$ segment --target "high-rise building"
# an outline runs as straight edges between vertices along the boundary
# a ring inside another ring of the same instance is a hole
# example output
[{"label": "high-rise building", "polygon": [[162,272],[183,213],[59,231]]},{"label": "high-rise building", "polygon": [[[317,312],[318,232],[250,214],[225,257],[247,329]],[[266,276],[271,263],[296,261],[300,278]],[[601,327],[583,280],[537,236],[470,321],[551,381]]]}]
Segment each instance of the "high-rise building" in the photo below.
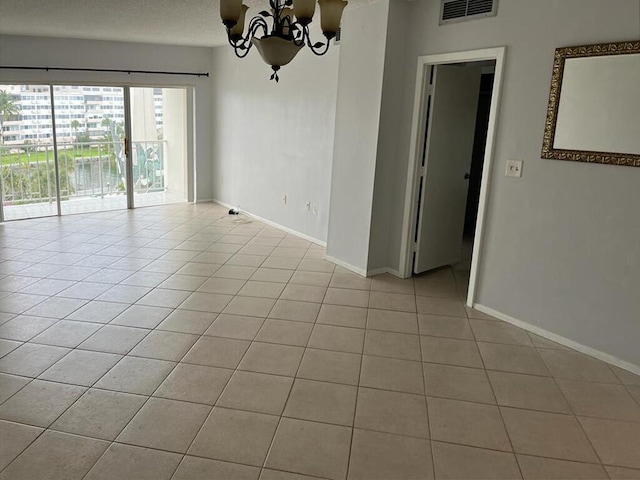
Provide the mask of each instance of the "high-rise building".
[{"label": "high-rise building", "polygon": [[[76,142],[79,136],[93,140],[101,138],[109,131],[104,118],[120,123],[124,123],[124,99],[122,87],[96,86],[54,86],[54,105],[57,142],[62,143]],[[7,116],[2,123],[2,140],[4,145],[22,145],[26,142],[39,145],[52,144],[53,124],[51,116],[51,100],[49,87],[45,85],[0,85],[0,89],[10,94],[19,113]],[[157,128],[161,128],[163,123],[162,114],[162,89],[156,89],[154,96],[155,117]]]}]

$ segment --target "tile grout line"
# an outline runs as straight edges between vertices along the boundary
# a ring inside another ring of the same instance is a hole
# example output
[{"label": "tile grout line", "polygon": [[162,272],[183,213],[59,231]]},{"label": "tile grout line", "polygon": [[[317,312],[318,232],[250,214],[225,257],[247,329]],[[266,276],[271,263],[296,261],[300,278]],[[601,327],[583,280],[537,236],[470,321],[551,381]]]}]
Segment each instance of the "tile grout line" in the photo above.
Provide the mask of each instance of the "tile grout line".
[{"label": "tile grout line", "polygon": [[[66,319],[66,317],[64,317],[53,324],[41,332],[33,336],[31,339],[24,342],[19,346],[25,345],[28,343],[32,345],[39,345],[52,347],[59,348],[64,348],[69,350],[69,351],[37,375],[33,377],[13,374],[14,373],[8,373],[2,372],[2,373],[10,375],[18,376],[22,378],[29,378],[30,381],[13,394],[6,399],[0,403],[0,406],[3,405],[24,388],[30,384],[35,380],[47,381],[53,383],[58,383],[78,386],[83,387],[83,385],[44,379],[40,379],[39,377],[51,368],[64,359],[74,351],[77,349],[80,344],[84,342],[84,340],[80,342],[76,347],[63,347],[55,345],[35,343],[31,343],[31,340],[47,330],[52,327],[58,324],[62,321]],[[106,324],[102,324],[102,326],[85,339],[86,340],[102,329]],[[102,376],[95,382],[90,386],[86,389],[92,388],[92,386],[100,380]],[[67,315],[68,316],[83,307],[80,307]],[[117,365],[122,358],[127,354],[121,356],[121,358],[113,366]],[[8,355],[20,347],[15,347],[17,348],[6,354]],[[105,353],[112,354],[111,352],[95,352],[98,353]],[[106,374],[109,370],[114,367],[112,367],[104,373]],[[90,351],[86,350],[78,349],[81,351]],[[59,417],[51,423],[53,424]],[[50,318],[48,317],[40,317],[43,318]]]},{"label": "tile grout line", "polygon": [[[188,446],[178,466],[171,476],[170,478],[174,478],[175,474],[183,463],[188,453],[191,449],[194,443],[202,431],[205,425],[213,413],[217,405],[219,400],[223,395],[231,381],[235,376],[239,366],[247,354],[254,340],[251,340],[247,348],[238,362],[232,373],[226,381],[224,386],[220,392],[206,417]],[[213,324],[222,313],[219,313],[209,327]],[[254,339],[258,335],[259,331],[254,335]],[[195,345],[196,341],[189,351],[191,351]],[[231,302],[235,296],[226,304],[231,303]],[[201,338],[206,335],[203,334],[199,337]],[[184,359],[189,352],[187,352],[183,358]],[[263,326],[266,321],[266,317],[263,323]],[[275,430],[274,435],[275,437]],[[292,384],[293,387],[293,381]],[[266,462],[266,456],[265,459]]]},{"label": "tile grout line", "polygon": [[[41,430],[37,436],[30,442],[26,445],[20,451],[10,462],[6,464],[4,468],[0,469],[0,474],[3,472],[14,462],[39,438],[47,431],[47,428],[38,427],[36,428],[41,428]],[[2,420],[12,423],[16,423],[20,425],[26,425],[18,422],[13,422],[6,420]]]},{"label": "tile grout line", "polygon": [[[269,445],[266,452],[261,469],[261,474],[267,468],[267,464],[271,454],[272,449],[274,445],[276,437],[280,428],[286,407],[290,399],[303,361],[308,347],[309,342],[313,333],[319,312],[319,308],[313,322],[313,327],[308,337],[297,367],[286,399],[283,405],[281,414],[280,415],[275,429]],[[277,302],[276,302],[269,313],[270,315]],[[325,295],[326,297],[326,290]]]},{"label": "tile grout line", "polygon": [[[121,358],[110,368],[106,372],[93,382],[91,386],[85,388],[85,391],[73,402],[45,428],[45,432],[48,431],[56,432],[66,434],[70,434],[69,432],[65,432],[51,429],[51,428],[55,423],[60,418],[78,402],[84,397],[86,393],[98,383],[102,378],[108,374],[111,369],[118,365],[122,359],[123,359],[128,355],[121,355]],[[86,476],[100,459],[104,456],[109,449],[114,442],[115,444],[115,440],[109,440],[99,439],[97,440],[108,441],[109,444],[103,453],[89,469],[85,475],[81,478],[87,477]],[[148,397],[146,401],[142,403],[131,418],[116,437],[120,434],[133,419],[144,406],[148,401],[150,397]],[[74,348],[58,361],[48,368],[52,368],[57,363],[73,352],[76,349]],[[130,393],[128,392],[118,392],[121,393]],[[103,325],[99,330],[100,330],[105,326]],[[141,339],[139,343],[144,339]],[[13,460],[15,460],[19,457],[17,457]],[[146,338],[146,336],[142,338]],[[45,372],[48,370],[47,368]],[[131,349],[130,351],[136,346]]]},{"label": "tile grout line", "polygon": [[[420,362],[423,363],[423,383],[424,381],[424,362]],[[203,334],[205,333],[199,335],[199,338],[201,338],[206,335]],[[365,328],[365,335],[368,330],[367,325]],[[298,378],[296,372],[296,376],[295,376],[293,381],[295,382],[296,378]],[[629,392],[628,391],[628,390],[624,384],[622,385],[625,387],[625,391]],[[238,371],[237,366],[236,368],[233,372]],[[316,322],[315,320],[314,325],[317,323],[317,316],[316,318]],[[301,361],[300,364],[298,366],[298,370],[300,369]],[[208,277],[210,278],[214,277],[213,276],[213,274]],[[30,340],[26,342],[24,343],[31,343]],[[484,367],[485,374],[485,376],[487,371]],[[254,339],[250,341],[252,342],[255,341],[255,337]],[[169,373],[165,379],[166,382],[166,378],[171,374]],[[551,376],[554,380],[555,382],[555,377]],[[156,287],[152,287],[152,290],[156,288],[157,286]],[[58,319],[58,321],[61,321],[63,319]],[[156,328],[152,329],[155,331],[157,327],[156,325]],[[281,238],[280,242],[284,241]],[[290,279],[287,283],[288,284],[290,283]],[[104,325],[99,329],[99,330],[104,327]],[[361,360],[363,355],[364,354],[361,354]],[[307,247],[307,249],[308,251],[310,247]],[[305,353],[306,351],[306,346],[304,351]],[[185,226],[188,223],[184,223]],[[255,237],[255,233],[253,237],[254,239]],[[419,340],[421,336],[419,334]],[[160,385],[162,385],[163,382],[162,381]],[[246,280],[245,283],[248,281],[250,280]],[[387,357],[390,358],[395,358],[393,357]],[[361,368],[362,368],[362,362],[361,364]],[[175,311],[175,308],[172,310]],[[294,270],[294,272],[296,271],[298,270]],[[307,344],[308,346],[308,342],[307,340]],[[573,416],[575,417],[575,413]],[[503,422],[504,424],[504,420],[503,418]],[[285,237],[282,238],[286,238],[286,235]],[[64,358],[67,356],[65,355],[66,356],[62,358]],[[58,360],[59,361],[63,359]],[[32,378],[31,382],[33,380]],[[236,296],[235,294],[234,297]],[[415,299],[415,294],[414,297]],[[476,342],[477,344],[477,339]],[[499,343],[501,342],[496,342]],[[174,368],[175,370],[175,365]],[[93,387],[88,387],[91,388]],[[282,419],[282,414],[281,417]],[[353,437],[353,432],[352,435]],[[284,256],[283,258],[285,258]],[[258,268],[260,268],[259,266]],[[14,316],[13,318],[15,318]],[[214,323],[213,321],[212,323]],[[361,369],[359,370],[361,371]],[[622,383],[621,381],[620,383]],[[193,291],[192,292],[193,294]],[[370,296],[370,293],[369,294]],[[468,318],[468,315],[467,316]],[[246,355],[246,352],[245,353]],[[55,363],[54,364],[55,366]],[[292,384],[293,386],[293,383]],[[273,439],[272,440],[273,442]]]},{"label": "tile grout line", "polygon": [[[360,355],[360,367],[358,373],[358,379],[356,387],[356,397],[353,414],[353,418],[351,432],[347,461],[347,465],[346,478],[348,478],[351,471],[352,464],[351,462],[353,450],[353,445],[356,428],[356,420],[358,409],[359,396],[361,388],[360,383],[361,385],[362,372],[364,360],[368,320],[368,307],[365,319],[365,326],[362,344],[362,352]],[[371,290],[369,290],[369,299],[367,303],[369,304],[370,300]]]},{"label": "tile grout line", "polygon": [[[485,360],[478,346],[478,342],[476,333],[471,326],[471,322],[469,321],[471,333],[474,339],[477,353],[482,363],[484,376],[491,389],[493,397],[496,402],[496,408],[500,417],[504,431],[510,444],[512,457],[515,461],[521,478],[525,478],[523,471],[517,456],[509,430],[505,421],[501,407],[498,404],[497,398],[494,387],[489,378],[486,367]],[[468,318],[468,311],[467,316]]]},{"label": "tile grout line", "polygon": [[426,374],[424,366],[425,364],[423,356],[422,337],[420,334],[420,323],[419,323],[417,299],[415,293],[415,282],[413,282],[414,292],[414,299],[416,311],[416,325],[418,333],[418,344],[420,351],[420,359],[422,383],[425,399],[425,405],[427,417],[427,429],[428,433],[429,449],[431,457],[431,472],[435,480],[436,477],[436,460],[433,447],[433,439],[431,425],[431,416],[429,410],[428,392],[426,382]]},{"label": "tile grout line", "polygon": [[[126,356],[129,356],[135,358],[143,358],[153,360],[157,360],[175,362],[174,360],[169,360],[152,357],[148,357],[137,355],[131,355],[131,351],[135,348],[135,344],[126,354],[81,349],[77,347],[59,347],[62,348],[69,348],[70,351],[53,364],[52,367],[65,358],[74,350],[109,354],[114,355],[118,355],[122,357],[118,362]],[[105,375],[101,377],[92,385],[87,387],[86,385],[79,385],[74,383],[57,380],[46,379],[37,377],[33,377],[11,374],[7,374],[29,379],[29,384],[34,380],[46,381],[51,383],[55,383],[78,386],[88,388],[94,388],[96,383]],[[570,414],[546,410],[513,406],[508,406],[511,408],[521,410],[543,412],[553,413],[563,415],[576,415],[572,413]],[[470,403],[474,403],[490,405],[498,405],[497,403],[491,404],[484,402],[480,402],[468,400],[464,400],[443,396],[436,395],[433,397],[449,399]],[[254,339],[250,342],[264,343],[274,345],[282,345],[286,346],[290,344],[277,343],[273,342],[258,341]],[[207,366],[211,367],[211,365],[191,362],[185,362],[181,360],[178,362],[190,365]],[[602,417],[591,415],[582,415],[586,417],[607,420],[615,420],[608,417]],[[346,353],[351,353],[338,350],[331,350],[313,347],[315,349],[329,352]],[[223,337],[212,335],[199,334],[199,339],[203,336],[225,339],[227,338],[234,339],[231,337]],[[522,375],[531,376],[539,378],[553,378],[550,376],[546,376],[523,374],[518,373],[518,375]],[[141,343],[154,330],[144,329],[149,331],[137,344]],[[345,384],[328,380],[322,380],[326,383],[330,383],[340,385],[348,385]],[[105,390],[119,392],[119,390],[115,390],[105,387],[96,387],[102,390]],[[381,358],[397,359],[397,357],[389,357],[378,355],[371,355],[373,356]],[[165,331],[168,333],[173,333],[191,335],[198,335],[180,332]],[[371,387],[377,390],[388,391],[394,391],[381,388]],[[296,323],[309,324],[309,322],[298,322]],[[595,383],[600,384],[597,382],[582,382],[585,383]],[[219,368],[226,369],[226,367],[214,367]],[[251,372],[251,370],[239,370],[242,371],[246,371]],[[502,372],[499,370],[490,370],[493,371]],[[616,385],[614,384],[602,384],[605,385]],[[111,369],[110,369],[104,374],[106,375]],[[268,372],[263,374],[270,375]],[[254,317],[258,319],[263,317]],[[160,332],[166,332],[161,329]],[[435,363],[435,365],[440,365],[439,363]],[[18,391],[27,386],[27,384]],[[199,402],[190,402],[194,404]],[[206,312],[210,314],[214,312]],[[461,367],[465,369],[469,367]],[[46,373],[47,369],[42,373]],[[444,365],[451,365],[449,364],[441,364]],[[630,421],[635,423],[632,419]],[[107,323],[102,326],[108,325]],[[97,330],[94,334],[98,332]]]},{"label": "tile grout line", "polygon": [[[188,354],[194,347],[198,340],[204,336],[202,333],[197,340],[187,349],[179,361],[175,363],[173,367],[164,378],[147,398],[146,400],[126,424],[120,432],[107,448],[103,454],[92,466],[83,478],[85,478],[98,462],[106,453],[110,448],[112,444],[116,443],[117,439],[122,433],[133,421],[138,415],[143,408],[149,403],[150,399],[154,397],[154,395],[166,380],[172,373],[177,367],[180,363]],[[204,425],[210,416],[213,410],[218,399],[216,401],[211,407],[202,424],[191,441],[180,461],[173,472],[171,478],[175,475],[175,473],[182,463],[193,443],[202,429]],[[233,376],[232,374],[227,381],[220,394],[220,396]],[[219,314],[216,314],[216,316],[212,322],[213,323]],[[134,346],[129,352],[133,350]],[[152,332],[150,331],[147,336]],[[141,339],[138,344],[143,340]],[[156,398],[163,398],[161,397],[155,397]],[[141,447],[144,448],[150,448],[148,447]],[[158,325],[161,323],[159,321]],[[172,310],[175,311],[175,309]]]},{"label": "tile grout line", "polygon": [[[85,435],[74,433],[50,430],[55,433],[61,433],[67,435],[106,442],[113,444],[123,445],[169,453],[177,455],[185,455],[175,451],[152,447],[147,447],[135,444],[125,442],[111,441]],[[634,467],[628,467],[612,464],[604,464],[574,460],[569,460],[565,458],[555,457],[527,453],[521,455],[552,460],[556,460],[587,465],[608,466],[619,468],[626,468],[640,471]],[[444,440],[434,440],[434,442],[467,447],[473,449],[485,451],[485,450],[500,453],[511,453],[507,451],[491,448],[479,447],[475,445],[460,443]],[[232,464],[249,466],[256,468],[261,468],[254,465],[228,461],[226,460],[220,460],[200,455],[188,455],[199,458],[213,460]],[[391,435],[405,438],[418,439],[425,439],[422,437],[416,437],[399,434],[389,434]],[[309,420],[309,422],[335,426],[340,425]],[[362,428],[364,430],[377,433],[388,433],[374,430]],[[274,469],[279,471],[290,472],[286,470]],[[49,429],[43,429],[43,433]],[[20,424],[17,422],[8,422],[15,423]],[[220,407],[227,409],[227,407]]]},{"label": "tile grout line", "polygon": [[[111,441],[111,443],[100,458],[95,462],[83,478],[85,478],[89,473],[106,453],[117,440],[118,438],[133,421],[147,404],[162,385],[177,367],[180,363],[183,358],[191,351],[197,342],[203,335],[201,334],[197,340],[186,350],[179,361],[175,363],[173,367],[167,374],[154,390],[141,405],[136,412],[124,426],[114,440]],[[214,405],[212,405],[200,428],[192,440],[189,446],[186,450],[178,464],[172,474],[171,477],[175,476],[175,473],[182,463],[191,445],[195,439],[202,428],[214,407]],[[131,348],[127,354],[130,352],[148,336],[155,329],[150,330],[138,343]],[[176,308],[173,308],[171,313],[164,317],[156,326],[160,325],[168,316],[176,310]],[[231,375],[227,381],[227,383],[231,379]],[[217,313],[216,316],[212,322],[217,318]],[[108,371],[104,374],[107,375]],[[163,398],[161,397],[154,397],[157,398]],[[142,448],[148,448],[147,446]]]},{"label": "tile grout line", "polygon": [[[568,407],[572,417],[579,428],[579,431],[583,434],[600,465],[604,464],[603,463],[601,458],[589,436],[588,436],[577,415],[574,408],[568,399],[564,392],[558,383],[556,378],[552,375],[551,377],[554,384],[560,393]],[[550,369],[545,358],[540,355],[547,369],[550,371]],[[603,467],[607,476],[609,475],[608,471]],[[614,377],[618,378],[613,371]]]}]

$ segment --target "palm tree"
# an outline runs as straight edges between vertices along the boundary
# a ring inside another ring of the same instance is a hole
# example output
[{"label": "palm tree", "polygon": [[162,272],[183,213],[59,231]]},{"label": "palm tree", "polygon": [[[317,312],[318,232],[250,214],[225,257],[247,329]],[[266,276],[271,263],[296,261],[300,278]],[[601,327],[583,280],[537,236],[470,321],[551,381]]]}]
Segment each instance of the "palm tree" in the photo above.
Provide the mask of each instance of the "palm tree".
[{"label": "palm tree", "polygon": [[3,143],[3,122],[11,116],[19,113],[19,109],[15,104],[12,96],[7,92],[3,90],[0,90],[0,144]]},{"label": "palm tree", "polygon": [[70,127],[73,129],[74,133],[74,139],[78,140],[77,139],[77,133],[78,129],[80,126],[80,122],[77,120],[72,120],[70,124]]}]

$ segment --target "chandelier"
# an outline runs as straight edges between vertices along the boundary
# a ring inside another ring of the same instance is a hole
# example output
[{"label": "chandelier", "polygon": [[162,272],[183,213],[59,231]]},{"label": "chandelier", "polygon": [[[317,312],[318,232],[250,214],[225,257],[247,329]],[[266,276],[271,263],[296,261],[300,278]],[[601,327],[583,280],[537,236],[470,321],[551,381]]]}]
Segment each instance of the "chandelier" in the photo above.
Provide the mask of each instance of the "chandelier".
[{"label": "chandelier", "polygon": [[[309,25],[312,21],[316,6],[316,0],[269,0],[271,11],[262,11],[250,20],[246,34],[244,30],[246,13],[249,7],[240,0],[220,0],[220,16],[226,28],[229,42],[238,58],[244,58],[254,44],[262,59],[274,70],[270,79],[279,82],[278,72],[282,66],[287,65],[305,45],[315,54],[321,56],[328,52],[330,40],[336,37],[340,24],[342,13],[348,2],[344,0],[318,0],[321,18],[321,29],[326,40],[325,42],[312,42],[309,31]],[[267,21],[270,17],[272,25],[270,29]]]}]

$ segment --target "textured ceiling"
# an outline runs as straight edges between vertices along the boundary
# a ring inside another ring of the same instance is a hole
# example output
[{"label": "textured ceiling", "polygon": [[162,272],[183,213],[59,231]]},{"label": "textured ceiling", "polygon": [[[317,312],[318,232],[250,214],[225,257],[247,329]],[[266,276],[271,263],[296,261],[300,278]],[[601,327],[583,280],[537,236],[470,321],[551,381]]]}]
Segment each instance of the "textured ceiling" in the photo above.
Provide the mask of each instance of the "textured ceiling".
[{"label": "textured ceiling", "polygon": [[[7,34],[92,39],[195,46],[218,46],[226,43],[226,35],[218,15],[218,0],[0,0],[0,33]],[[268,6],[268,0],[244,0],[250,8],[248,13],[252,16]],[[370,3],[375,0],[349,0],[349,9]]]}]

